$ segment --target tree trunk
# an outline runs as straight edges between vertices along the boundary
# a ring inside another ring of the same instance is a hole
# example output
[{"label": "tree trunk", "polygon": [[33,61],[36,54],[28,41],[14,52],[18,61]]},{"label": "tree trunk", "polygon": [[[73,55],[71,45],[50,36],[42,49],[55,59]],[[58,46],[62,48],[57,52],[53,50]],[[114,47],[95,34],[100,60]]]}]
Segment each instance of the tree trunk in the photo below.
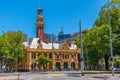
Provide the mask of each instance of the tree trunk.
[{"label": "tree trunk", "polygon": [[109,58],[106,54],[104,58],[105,60],[105,69],[108,70],[109,70],[109,65],[108,60]]}]

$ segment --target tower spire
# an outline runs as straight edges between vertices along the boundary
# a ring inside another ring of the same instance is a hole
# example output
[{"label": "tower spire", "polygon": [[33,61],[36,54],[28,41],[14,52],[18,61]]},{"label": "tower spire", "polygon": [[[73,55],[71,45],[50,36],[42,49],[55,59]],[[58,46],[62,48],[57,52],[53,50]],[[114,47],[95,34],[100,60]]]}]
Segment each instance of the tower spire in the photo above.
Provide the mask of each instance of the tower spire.
[{"label": "tower spire", "polygon": [[36,37],[39,38],[43,43],[44,39],[44,18],[42,14],[43,10],[42,8],[39,8],[37,9],[38,13],[36,24]]},{"label": "tower spire", "polygon": [[42,15],[43,9],[42,8],[38,8],[38,15],[42,14],[40,15]]}]

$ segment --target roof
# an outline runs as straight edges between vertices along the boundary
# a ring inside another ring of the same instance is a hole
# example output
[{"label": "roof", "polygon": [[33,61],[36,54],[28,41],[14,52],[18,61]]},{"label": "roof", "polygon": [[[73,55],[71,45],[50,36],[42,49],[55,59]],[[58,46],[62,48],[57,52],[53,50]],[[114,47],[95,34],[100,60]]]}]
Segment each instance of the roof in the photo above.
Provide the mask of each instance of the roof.
[{"label": "roof", "polygon": [[[33,38],[33,39],[31,43],[30,45],[29,43],[29,48],[36,49],[37,49],[39,45],[38,40],[40,39],[38,38]],[[52,43],[48,43],[42,42],[40,44],[42,44],[42,48],[45,49],[52,49]],[[56,49],[62,49],[64,45],[64,43],[53,43],[53,48]],[[67,45],[67,47],[71,50],[77,50],[77,46],[75,44],[71,43],[71,46]]]}]

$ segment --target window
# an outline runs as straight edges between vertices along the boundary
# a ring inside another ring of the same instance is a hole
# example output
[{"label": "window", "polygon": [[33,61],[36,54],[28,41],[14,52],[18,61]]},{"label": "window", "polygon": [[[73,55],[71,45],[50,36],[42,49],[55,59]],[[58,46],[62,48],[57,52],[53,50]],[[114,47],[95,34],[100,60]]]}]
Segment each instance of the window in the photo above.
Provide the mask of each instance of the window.
[{"label": "window", "polygon": [[56,57],[57,55],[57,59],[59,59],[59,55],[57,53]]},{"label": "window", "polygon": [[52,54],[49,54],[49,58],[53,59],[52,58]]},{"label": "window", "polygon": [[62,59],[64,59],[64,54],[62,54]]},{"label": "window", "polygon": [[67,56],[67,59],[69,59],[69,53]]},{"label": "window", "polygon": [[67,59],[67,55],[65,53],[65,59]]},{"label": "window", "polygon": [[31,55],[32,59],[34,59],[36,58],[36,54],[34,53],[32,53],[32,57]]},{"label": "window", "polygon": [[72,53],[72,58],[74,58],[74,55]]}]

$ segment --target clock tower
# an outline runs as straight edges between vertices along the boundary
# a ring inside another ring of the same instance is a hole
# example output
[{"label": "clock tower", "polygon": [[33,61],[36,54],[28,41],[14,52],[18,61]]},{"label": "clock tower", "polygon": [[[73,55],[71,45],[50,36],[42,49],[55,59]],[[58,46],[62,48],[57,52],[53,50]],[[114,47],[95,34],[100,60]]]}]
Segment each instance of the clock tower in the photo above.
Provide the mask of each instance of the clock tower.
[{"label": "clock tower", "polygon": [[38,8],[38,14],[36,24],[36,37],[40,39],[40,41],[44,42],[44,26],[45,22],[44,24],[44,18],[42,14],[43,10],[42,8]]}]

